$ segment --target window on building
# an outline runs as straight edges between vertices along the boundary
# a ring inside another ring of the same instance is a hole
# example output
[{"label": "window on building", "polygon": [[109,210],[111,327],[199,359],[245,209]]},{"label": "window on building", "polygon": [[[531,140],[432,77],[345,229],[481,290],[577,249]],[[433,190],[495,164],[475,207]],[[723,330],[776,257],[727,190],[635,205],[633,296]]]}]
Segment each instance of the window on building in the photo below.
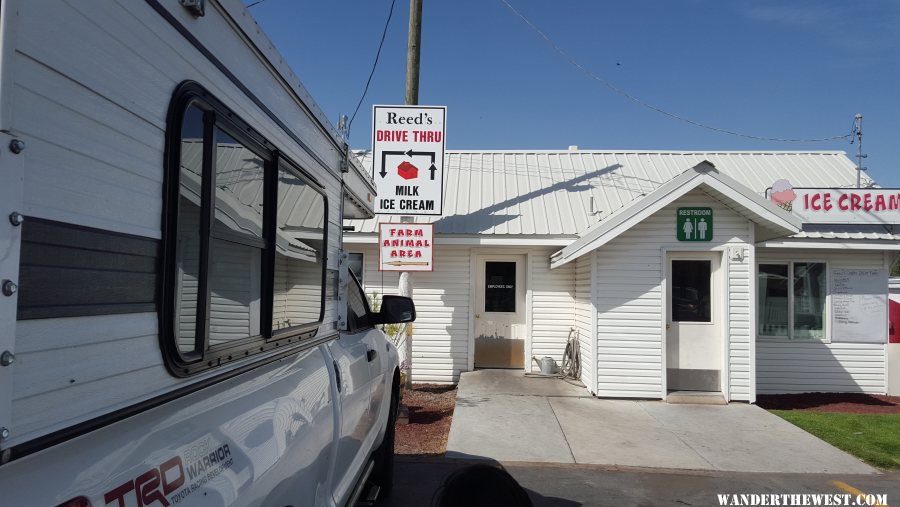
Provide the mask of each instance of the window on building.
[{"label": "window on building", "polygon": [[712,322],[712,314],[711,285],[712,262],[708,260],[673,260],[671,277],[672,283],[671,296],[672,294],[671,309],[673,322]]},{"label": "window on building", "polygon": [[176,124],[168,128],[181,134],[169,140],[172,156],[167,174],[167,229],[174,233],[164,237],[167,261],[164,315],[172,324],[164,342],[171,371],[185,375],[313,336],[323,315],[327,201],[319,189],[299,168],[280,156],[278,150],[212,98],[189,87],[175,102],[185,104]]},{"label": "window on building", "polygon": [[512,313],[516,312],[516,262],[498,262],[490,261],[485,263],[485,312],[493,312]]},{"label": "window on building", "polygon": [[758,274],[758,331],[760,336],[778,338],[801,340],[824,340],[826,336],[826,325],[827,270],[825,263],[815,262],[780,263],[760,264]]}]

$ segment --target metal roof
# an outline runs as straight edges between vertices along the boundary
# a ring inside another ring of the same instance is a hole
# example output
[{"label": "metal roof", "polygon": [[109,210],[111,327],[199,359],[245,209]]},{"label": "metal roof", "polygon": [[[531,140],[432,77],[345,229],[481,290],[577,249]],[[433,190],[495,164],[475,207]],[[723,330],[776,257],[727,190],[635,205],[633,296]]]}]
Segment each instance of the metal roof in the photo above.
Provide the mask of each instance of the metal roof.
[{"label": "metal roof", "polygon": [[871,240],[900,241],[900,234],[896,234],[892,226],[870,225],[817,225],[807,224],[800,233],[791,236],[791,238],[802,239],[827,239],[850,240]]},{"label": "metal roof", "polygon": [[[843,151],[800,152],[751,151],[621,151],[557,150],[553,151],[447,151],[445,161],[445,186],[444,217],[416,216],[417,223],[434,222],[436,234],[472,234],[576,237],[593,225],[703,161],[708,160],[721,172],[761,195],[777,179],[788,179],[795,187],[850,187],[856,184],[856,168]],[[357,233],[376,233],[378,222],[399,222],[400,215],[379,215],[370,220],[347,220],[345,224],[354,226]],[[371,153],[364,153],[362,163],[371,169]],[[599,213],[591,216],[591,196]],[[864,184],[872,181],[864,174]]]}]

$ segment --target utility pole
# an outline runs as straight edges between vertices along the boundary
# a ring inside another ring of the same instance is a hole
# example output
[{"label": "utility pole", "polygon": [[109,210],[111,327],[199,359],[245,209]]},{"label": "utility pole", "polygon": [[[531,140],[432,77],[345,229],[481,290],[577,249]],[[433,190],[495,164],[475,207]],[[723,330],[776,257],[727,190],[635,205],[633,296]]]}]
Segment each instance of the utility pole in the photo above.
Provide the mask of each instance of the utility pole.
[{"label": "utility pole", "polygon": [[861,127],[863,115],[858,113],[855,116],[854,128],[853,131],[857,137],[857,182],[856,187],[861,188],[861,173],[867,169],[862,166],[862,160],[868,156],[862,152],[862,127]]},{"label": "utility pole", "polygon": [[[406,105],[418,105],[420,55],[422,0],[410,0],[410,10],[408,36],[407,67],[405,101]],[[406,325],[406,337],[404,345],[404,354],[406,358],[406,386],[412,386],[412,346],[413,326],[411,322]],[[413,298],[413,288],[412,273],[404,271],[400,273],[398,290],[400,295]],[[412,223],[416,219],[412,216],[401,216],[401,223]]]},{"label": "utility pole", "polygon": [[408,37],[407,66],[405,101],[406,105],[418,105],[419,80],[420,54],[421,34],[421,22],[422,0],[410,0],[410,11]]}]

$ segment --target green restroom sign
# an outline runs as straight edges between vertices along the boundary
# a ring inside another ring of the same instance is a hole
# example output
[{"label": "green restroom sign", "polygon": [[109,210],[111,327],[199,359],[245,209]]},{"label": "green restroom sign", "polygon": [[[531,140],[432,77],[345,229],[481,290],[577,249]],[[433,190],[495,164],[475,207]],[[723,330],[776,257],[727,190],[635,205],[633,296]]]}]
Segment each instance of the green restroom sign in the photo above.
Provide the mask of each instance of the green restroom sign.
[{"label": "green restroom sign", "polygon": [[711,241],[713,237],[713,213],[711,208],[707,207],[683,207],[677,209],[676,232],[678,241]]}]

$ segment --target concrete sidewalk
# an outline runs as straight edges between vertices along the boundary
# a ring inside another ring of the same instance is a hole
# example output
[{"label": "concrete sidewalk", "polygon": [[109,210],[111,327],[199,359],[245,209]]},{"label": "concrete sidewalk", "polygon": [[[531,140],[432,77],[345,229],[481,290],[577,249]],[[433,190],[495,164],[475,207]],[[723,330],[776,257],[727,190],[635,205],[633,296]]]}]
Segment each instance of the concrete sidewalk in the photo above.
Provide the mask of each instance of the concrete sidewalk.
[{"label": "concrete sidewalk", "polygon": [[556,463],[570,463],[745,472],[820,473],[875,474],[877,470],[754,405],[735,403],[725,406],[697,405],[674,405],[659,401],[604,400],[591,397],[586,389],[555,379],[525,377],[520,370],[483,370],[462,374],[447,449],[447,458],[486,458],[504,462],[518,461]]}]

